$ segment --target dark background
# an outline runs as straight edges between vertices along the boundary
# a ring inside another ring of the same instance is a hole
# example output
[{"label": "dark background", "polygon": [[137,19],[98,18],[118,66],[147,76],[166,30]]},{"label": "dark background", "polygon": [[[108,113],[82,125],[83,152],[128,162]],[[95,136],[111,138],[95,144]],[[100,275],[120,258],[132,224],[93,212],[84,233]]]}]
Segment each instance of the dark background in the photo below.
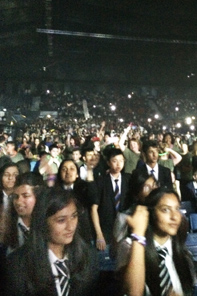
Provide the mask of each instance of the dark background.
[{"label": "dark background", "polygon": [[[16,80],[31,81],[62,81],[108,83],[113,85],[130,84],[172,86],[195,86],[197,81],[196,77],[197,55],[197,1],[178,1],[173,0],[169,1],[111,0],[23,0],[13,1],[5,0],[0,2],[0,77],[1,82]],[[103,38],[75,36],[75,32],[102,34]],[[61,30],[61,34],[53,34],[39,33],[36,29],[44,29]],[[65,35],[66,31],[71,33]]]}]

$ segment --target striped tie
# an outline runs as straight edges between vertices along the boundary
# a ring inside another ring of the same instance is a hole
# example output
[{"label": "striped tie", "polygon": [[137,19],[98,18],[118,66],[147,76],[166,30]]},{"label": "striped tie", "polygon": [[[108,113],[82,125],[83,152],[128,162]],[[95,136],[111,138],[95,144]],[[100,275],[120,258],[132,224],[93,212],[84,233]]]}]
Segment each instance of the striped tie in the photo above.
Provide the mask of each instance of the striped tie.
[{"label": "striped tie", "polygon": [[161,296],[167,296],[169,292],[172,288],[172,285],[169,273],[167,268],[165,264],[166,254],[167,256],[168,252],[167,248],[157,248],[158,256],[159,254],[160,266],[159,264],[160,271],[159,276],[160,280]]},{"label": "striped tie", "polygon": [[120,180],[116,179],[115,178],[115,182],[116,184],[114,193],[115,203],[116,210],[118,211],[120,203],[120,196],[121,194],[119,188],[118,181]]},{"label": "striped tie", "polygon": [[55,263],[59,278],[60,287],[61,291],[61,296],[67,296],[69,295],[70,285],[70,273],[68,268],[66,264],[69,261],[67,260],[62,261],[64,262],[60,261],[56,261]]},{"label": "striped tie", "polygon": [[29,230],[23,225],[19,222],[18,225],[22,232],[24,240],[25,241],[28,239],[29,235]]}]

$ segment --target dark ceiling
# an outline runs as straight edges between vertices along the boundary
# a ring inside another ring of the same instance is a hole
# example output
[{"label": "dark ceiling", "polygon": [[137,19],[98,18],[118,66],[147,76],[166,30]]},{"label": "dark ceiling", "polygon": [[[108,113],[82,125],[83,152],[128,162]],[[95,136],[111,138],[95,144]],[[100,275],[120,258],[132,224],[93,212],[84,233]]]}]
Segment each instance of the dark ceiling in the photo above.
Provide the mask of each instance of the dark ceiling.
[{"label": "dark ceiling", "polygon": [[[83,77],[87,71],[97,79],[101,79],[102,75],[107,79],[118,79],[118,76],[110,76],[110,71],[115,69],[122,74],[122,79],[135,77],[136,81],[158,83],[159,76],[165,83],[171,81],[180,83],[188,81],[188,75],[195,73],[197,54],[197,1],[183,1],[175,0],[167,1],[113,0],[17,0],[13,1],[7,0],[0,0],[0,57],[1,65],[0,74],[3,79],[25,77],[37,79],[45,77],[50,77],[54,79],[64,79],[66,75],[71,79]],[[51,29],[62,34],[45,34]],[[76,36],[76,32],[91,33],[89,35]],[[45,29],[43,33],[38,32],[38,29]],[[93,34],[102,34],[101,38]],[[196,82],[194,74],[192,82]],[[81,72],[76,74],[76,68]]]}]

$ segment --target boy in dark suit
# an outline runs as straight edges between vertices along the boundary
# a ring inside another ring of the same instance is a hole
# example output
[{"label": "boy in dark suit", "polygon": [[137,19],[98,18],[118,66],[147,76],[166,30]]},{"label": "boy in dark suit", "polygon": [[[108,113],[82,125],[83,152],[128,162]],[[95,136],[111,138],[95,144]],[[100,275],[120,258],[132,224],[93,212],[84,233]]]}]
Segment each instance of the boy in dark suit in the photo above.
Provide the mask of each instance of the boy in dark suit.
[{"label": "boy in dark suit", "polygon": [[116,263],[112,254],[111,249],[113,238],[113,233],[114,223],[118,212],[125,210],[129,207],[129,186],[131,175],[122,172],[125,160],[122,151],[116,148],[110,148],[107,152],[106,156],[109,169],[105,175],[101,175],[92,183],[93,187],[92,200],[91,215],[95,232],[95,244],[99,253],[100,271],[101,269],[100,278],[100,295],[115,295],[117,288],[117,283],[113,276],[113,272]]},{"label": "boy in dark suit", "polygon": [[144,158],[144,163],[137,169],[143,172],[148,172],[148,174],[153,174],[156,179],[159,183],[161,187],[166,187],[172,189],[172,181],[170,169],[167,168],[158,164],[158,149],[157,142],[153,140],[149,140],[149,141],[143,143],[142,150]]},{"label": "boy in dark suit", "polygon": [[102,250],[106,250],[106,245],[110,244],[112,240],[113,228],[116,215],[118,211],[123,211],[129,207],[129,183],[131,175],[123,173],[122,170],[124,166],[124,158],[123,154],[121,150],[116,148],[112,148],[108,151],[107,158],[107,162],[109,169],[106,175],[98,177],[94,182],[95,187],[94,192],[92,199],[92,203],[91,214],[95,231],[96,237],[96,245],[97,249]]},{"label": "boy in dark suit", "polygon": [[194,170],[193,175],[193,181],[189,182],[186,184],[186,188],[187,196],[191,202],[194,209],[197,210],[197,170]]}]

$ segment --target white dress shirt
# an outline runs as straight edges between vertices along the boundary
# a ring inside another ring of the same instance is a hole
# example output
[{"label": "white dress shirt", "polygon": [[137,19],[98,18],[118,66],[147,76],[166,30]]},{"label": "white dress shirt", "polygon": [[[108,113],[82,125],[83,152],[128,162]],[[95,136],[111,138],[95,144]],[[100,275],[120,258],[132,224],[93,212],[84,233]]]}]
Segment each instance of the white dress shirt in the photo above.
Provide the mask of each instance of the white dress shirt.
[{"label": "white dress shirt", "polygon": [[86,181],[87,177],[87,168],[86,164],[83,164],[80,168],[80,177],[81,179]]},{"label": "white dress shirt", "polygon": [[194,189],[197,189],[197,182],[195,181],[193,181]]},{"label": "white dress shirt", "polygon": [[173,288],[173,289],[178,295],[182,296],[183,294],[183,292],[179,277],[175,268],[175,266],[173,260],[172,242],[171,238],[169,238],[166,242],[166,243],[161,246],[155,241],[154,240],[155,247],[158,247],[162,248],[166,247],[168,251],[168,253],[166,256],[165,263],[169,273],[171,280]]},{"label": "white dress shirt", "polygon": [[158,179],[159,181],[159,167],[157,162],[154,168],[153,168],[146,164],[147,170],[149,175],[153,174],[151,172],[153,169],[154,171],[154,173],[153,173],[157,181]]},{"label": "white dress shirt", "polygon": [[70,185],[65,185],[63,186],[65,190],[73,190],[74,188],[74,184]]},{"label": "white dress shirt", "polygon": [[118,180],[119,191],[121,194],[121,185],[122,177],[120,173],[118,177],[119,178],[115,178],[110,174],[111,179],[113,188],[114,193],[115,192],[116,184],[115,180]]},{"label": "white dress shirt", "polygon": [[22,246],[23,245],[25,241],[24,239],[24,235],[22,230],[18,224],[20,223],[23,227],[24,226],[29,232],[30,228],[25,225],[21,217],[19,217],[17,223],[18,236],[19,246]]},{"label": "white dress shirt", "polygon": [[4,210],[7,210],[9,202],[9,196],[5,193],[7,192],[3,191],[3,204]]}]

